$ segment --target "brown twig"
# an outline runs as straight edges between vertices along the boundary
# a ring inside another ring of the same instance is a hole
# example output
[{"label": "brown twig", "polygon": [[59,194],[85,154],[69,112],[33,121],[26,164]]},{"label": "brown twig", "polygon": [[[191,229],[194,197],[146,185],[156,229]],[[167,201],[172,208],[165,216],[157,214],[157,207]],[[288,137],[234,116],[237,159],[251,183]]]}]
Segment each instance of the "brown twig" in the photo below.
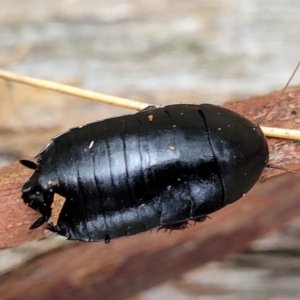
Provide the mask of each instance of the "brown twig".
[{"label": "brown twig", "polygon": [[31,172],[20,166],[19,163],[15,163],[7,167],[0,169],[0,204],[1,208],[0,213],[0,249],[10,248],[32,240],[43,238],[43,228],[33,231],[29,231],[28,229],[31,223],[38,215],[32,210],[27,208],[20,197],[21,196],[20,189],[22,185],[30,175]]}]

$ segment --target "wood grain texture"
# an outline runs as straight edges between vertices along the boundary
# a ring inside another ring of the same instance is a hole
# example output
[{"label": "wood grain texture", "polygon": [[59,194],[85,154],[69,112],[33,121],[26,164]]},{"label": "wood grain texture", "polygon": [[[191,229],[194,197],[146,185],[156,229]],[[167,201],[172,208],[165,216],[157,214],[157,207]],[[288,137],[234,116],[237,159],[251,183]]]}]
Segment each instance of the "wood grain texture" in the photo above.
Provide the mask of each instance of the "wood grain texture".
[{"label": "wood grain texture", "polygon": [[[292,129],[300,129],[300,86],[288,88],[285,93],[269,115],[261,125],[272,127],[278,127]],[[300,168],[300,142],[298,141],[280,139],[274,138],[267,138],[270,156],[269,162],[274,165],[282,166],[291,170],[296,170]],[[251,97],[247,99],[235,101],[232,101],[225,103],[224,107],[236,111],[255,123],[261,118],[278,97],[280,91],[276,91],[265,95]],[[282,173],[280,170],[266,168],[262,176],[263,179]]]},{"label": "wood grain texture", "polygon": [[20,198],[22,185],[26,179],[30,176],[31,171],[21,167],[19,163],[17,162],[9,166],[0,169],[0,203],[1,207],[0,214],[0,249],[10,248],[32,240],[43,238],[43,229],[39,229],[35,231],[28,231],[31,221],[39,215],[24,205],[23,200]]}]

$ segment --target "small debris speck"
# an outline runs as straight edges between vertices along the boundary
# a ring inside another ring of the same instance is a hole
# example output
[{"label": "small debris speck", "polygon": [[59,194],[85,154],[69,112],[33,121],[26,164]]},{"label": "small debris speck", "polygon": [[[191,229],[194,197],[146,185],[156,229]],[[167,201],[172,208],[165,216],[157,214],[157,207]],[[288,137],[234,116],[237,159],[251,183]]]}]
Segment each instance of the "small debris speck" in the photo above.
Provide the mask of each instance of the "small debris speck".
[{"label": "small debris speck", "polygon": [[48,181],[48,185],[51,186],[55,186],[59,183],[55,182],[57,181],[52,180]]},{"label": "small debris speck", "polygon": [[94,141],[92,141],[89,146],[89,150],[90,149],[93,147]]}]

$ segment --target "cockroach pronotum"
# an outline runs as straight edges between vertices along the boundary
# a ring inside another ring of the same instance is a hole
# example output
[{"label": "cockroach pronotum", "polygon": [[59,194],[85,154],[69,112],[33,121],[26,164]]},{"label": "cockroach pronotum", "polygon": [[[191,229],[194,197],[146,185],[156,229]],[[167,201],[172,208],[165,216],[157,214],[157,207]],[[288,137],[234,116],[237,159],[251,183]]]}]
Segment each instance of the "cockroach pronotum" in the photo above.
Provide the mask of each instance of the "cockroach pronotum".
[{"label": "cockroach pronotum", "polygon": [[[158,227],[168,229],[185,229],[190,219],[200,223],[210,214],[239,199],[252,188],[268,163],[268,149],[266,140],[258,124],[254,124],[239,114],[218,106],[207,104],[196,105],[180,104],[158,108],[150,107],[135,114],[108,119],[72,129],[54,138],[37,156],[37,163],[26,160],[19,161],[25,166],[35,171],[22,188],[22,197],[28,206],[41,213],[41,217],[32,224],[30,229],[36,228],[47,222],[50,230],[66,237],[71,240],[97,241],[104,240],[107,244],[111,239],[137,234]],[[53,199],[55,193],[65,197],[65,202],[62,208],[56,226],[49,221]],[[279,100],[297,69],[273,105]]]}]

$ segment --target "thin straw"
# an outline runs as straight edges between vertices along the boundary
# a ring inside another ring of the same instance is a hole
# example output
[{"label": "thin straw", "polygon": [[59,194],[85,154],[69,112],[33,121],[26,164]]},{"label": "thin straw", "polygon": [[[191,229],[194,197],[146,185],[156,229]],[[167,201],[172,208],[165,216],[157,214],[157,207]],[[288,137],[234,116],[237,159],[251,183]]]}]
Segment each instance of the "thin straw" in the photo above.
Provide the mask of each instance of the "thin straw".
[{"label": "thin straw", "polygon": [[139,111],[153,104],[149,104],[141,102],[119,97],[104,94],[78,88],[45,80],[38,79],[20,75],[15,74],[15,73],[0,69],[0,78],[19,83],[45,89],[50,90],[77,97],[84,98],[89,100],[102,102],[107,104],[114,105]]}]

